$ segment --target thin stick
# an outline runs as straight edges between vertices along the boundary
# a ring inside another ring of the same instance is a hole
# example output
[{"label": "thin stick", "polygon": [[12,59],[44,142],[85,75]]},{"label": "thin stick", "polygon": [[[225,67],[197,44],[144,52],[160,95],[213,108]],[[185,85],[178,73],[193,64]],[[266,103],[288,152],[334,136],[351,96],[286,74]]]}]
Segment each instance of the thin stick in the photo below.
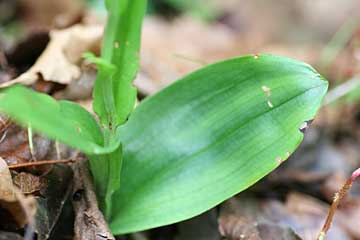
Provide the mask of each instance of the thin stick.
[{"label": "thin stick", "polygon": [[344,197],[350,188],[351,188],[352,184],[360,174],[360,168],[359,168],[353,172],[351,176],[346,182],[340,190],[339,192],[335,193],[335,195],[327,217],[322,229],[317,239],[320,240],[324,240],[328,231],[329,230],[335,213],[341,201]]},{"label": "thin stick", "polygon": [[76,161],[73,159],[64,159],[62,160],[48,160],[32,162],[22,163],[9,165],[8,168],[11,169],[21,168],[26,167],[37,166],[44,165],[48,165],[62,163],[71,163]]}]

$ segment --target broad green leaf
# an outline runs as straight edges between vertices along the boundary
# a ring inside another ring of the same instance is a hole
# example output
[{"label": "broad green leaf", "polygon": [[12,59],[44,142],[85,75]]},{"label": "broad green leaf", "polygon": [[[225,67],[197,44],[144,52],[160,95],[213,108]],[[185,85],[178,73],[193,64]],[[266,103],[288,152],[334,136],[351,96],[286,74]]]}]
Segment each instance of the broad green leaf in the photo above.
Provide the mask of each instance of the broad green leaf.
[{"label": "broad green leaf", "polygon": [[108,19],[103,41],[102,54],[101,59],[109,65],[113,64],[116,68],[113,74],[109,74],[108,70],[101,66],[99,68],[94,90],[94,109],[103,124],[111,127],[124,123],[134,106],[136,98],[136,89],[132,86],[132,82],[135,78],[139,67],[139,55],[142,20],[145,13],[146,5],[146,0],[109,0],[105,2],[108,10]]},{"label": "broad green leaf", "polygon": [[18,122],[26,126],[30,125],[33,129],[46,135],[56,140],[63,142],[88,154],[97,154],[111,152],[115,150],[119,144],[113,144],[103,148],[103,135],[95,119],[87,111],[77,104],[67,101],[57,101],[45,94],[41,94],[21,86],[14,86],[2,91],[0,97],[0,111],[7,114]]},{"label": "broad green leaf", "polygon": [[113,208],[110,226],[114,234],[133,232],[169,224],[195,216],[222,202],[226,199],[248,188],[275,168],[293,152],[303,139],[303,133],[299,130],[305,121],[313,119],[327,90],[328,83],[309,65],[286,58],[268,55],[256,55],[232,59],[206,67],[191,74],[141,103],[130,117],[127,123],[120,128],[120,136],[123,147],[122,187],[115,194],[113,200]]}]

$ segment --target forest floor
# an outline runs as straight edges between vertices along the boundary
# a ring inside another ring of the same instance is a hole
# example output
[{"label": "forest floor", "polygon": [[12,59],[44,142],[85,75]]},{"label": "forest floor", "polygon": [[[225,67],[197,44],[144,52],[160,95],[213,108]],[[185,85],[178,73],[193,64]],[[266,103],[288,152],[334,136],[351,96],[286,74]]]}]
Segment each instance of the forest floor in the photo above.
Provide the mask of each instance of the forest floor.
[{"label": "forest floor", "polygon": [[[330,91],[317,117],[308,131],[300,148],[276,170],[255,185],[204,214],[184,222],[144,232],[117,237],[121,239],[146,240],[197,240],[242,239],[259,240],[316,239],[324,222],[335,193],[340,189],[352,172],[360,166],[360,19],[356,16],[360,9],[360,2],[356,0],[345,0],[340,4],[330,0],[308,1],[214,0],[210,20],[199,17],[197,9],[179,11],[163,9],[154,4],[154,13],[147,16],[144,23],[141,56],[141,70],[135,82],[140,100],[155,93],[186,74],[203,66],[226,58],[255,53],[271,53],[295,58],[313,65],[330,83]],[[0,88],[19,83],[61,99],[76,101],[92,113],[91,91],[96,77],[96,67],[83,61],[82,53],[88,51],[99,53],[105,12],[99,8],[94,0],[91,6],[82,1],[28,0],[0,1]],[[38,134],[32,135],[33,149],[29,145],[28,129],[19,127],[4,116],[0,116],[0,191],[14,187],[21,190],[14,196],[0,194],[0,240],[23,239],[23,235],[34,231],[38,239],[72,239],[74,230],[74,217],[82,208],[72,204],[74,197],[73,186],[79,183],[76,161],[83,158],[81,154],[59,143],[54,142]],[[327,239],[336,240],[360,239],[360,183],[355,182],[338,209]],[[37,161],[56,160],[61,163],[34,166]],[[29,222],[34,223],[34,229],[25,228]]]}]

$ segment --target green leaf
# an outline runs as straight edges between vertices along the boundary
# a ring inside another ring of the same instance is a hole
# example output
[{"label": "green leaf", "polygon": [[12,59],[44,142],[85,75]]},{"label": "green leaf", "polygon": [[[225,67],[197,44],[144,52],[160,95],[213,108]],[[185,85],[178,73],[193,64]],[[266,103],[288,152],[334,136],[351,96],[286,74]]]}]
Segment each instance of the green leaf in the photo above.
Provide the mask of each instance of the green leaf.
[{"label": "green leaf", "polygon": [[141,103],[119,131],[123,149],[122,186],[114,195],[113,210],[110,226],[114,234],[119,234],[142,230],[169,224],[195,216],[215,206],[230,197],[246,189],[273,170],[294,151],[303,139],[303,133],[299,130],[305,121],[313,119],[327,90],[328,83],[309,65],[286,58],[268,55],[257,55],[237,58],[218,63],[204,68],[191,74]]},{"label": "green leaf", "polygon": [[92,52],[85,52],[82,56],[88,61],[97,65],[97,67],[101,69],[101,71],[105,72],[109,75],[113,75],[116,70],[116,69],[115,65],[112,64],[106,60],[103,59],[95,56]]},{"label": "green leaf", "polygon": [[132,86],[132,82],[135,78],[139,67],[139,55],[142,20],[145,13],[146,5],[146,0],[107,0],[106,4],[109,16],[105,32],[101,58],[106,62],[115,66],[117,68],[112,75],[108,70],[100,66],[98,70],[98,76],[95,84],[94,93],[94,110],[98,115],[102,123],[106,126],[120,125],[125,121],[133,109],[136,98],[136,89]]},{"label": "green leaf", "polygon": [[87,111],[77,104],[67,101],[57,101],[45,94],[38,93],[22,86],[14,86],[2,91],[0,97],[0,111],[5,113],[18,122],[26,126],[30,124],[33,129],[46,135],[56,140],[63,142],[88,154],[96,154],[112,152],[118,147],[119,143],[110,145],[107,147],[103,147],[103,135],[95,119]]}]

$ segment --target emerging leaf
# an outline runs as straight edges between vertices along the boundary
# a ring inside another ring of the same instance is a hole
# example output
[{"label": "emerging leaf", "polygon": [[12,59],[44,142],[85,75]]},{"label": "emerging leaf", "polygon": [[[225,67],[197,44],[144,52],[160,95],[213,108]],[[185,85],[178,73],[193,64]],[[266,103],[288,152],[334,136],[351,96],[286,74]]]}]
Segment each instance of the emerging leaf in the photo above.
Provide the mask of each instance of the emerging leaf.
[{"label": "emerging leaf", "polygon": [[127,118],[133,109],[136,98],[136,89],[132,86],[132,82],[135,78],[139,67],[139,54],[142,20],[145,13],[146,5],[146,0],[115,0],[111,1],[106,1],[109,16],[105,32],[102,51],[102,59],[110,64],[114,65],[116,69],[113,74],[109,74],[108,70],[100,66],[94,90],[94,109],[101,121],[106,126],[114,126],[122,124]]}]

